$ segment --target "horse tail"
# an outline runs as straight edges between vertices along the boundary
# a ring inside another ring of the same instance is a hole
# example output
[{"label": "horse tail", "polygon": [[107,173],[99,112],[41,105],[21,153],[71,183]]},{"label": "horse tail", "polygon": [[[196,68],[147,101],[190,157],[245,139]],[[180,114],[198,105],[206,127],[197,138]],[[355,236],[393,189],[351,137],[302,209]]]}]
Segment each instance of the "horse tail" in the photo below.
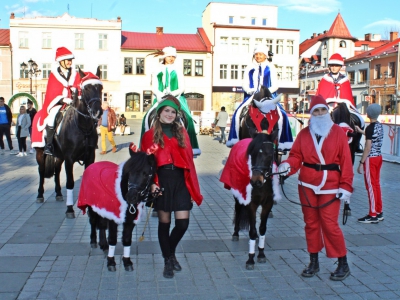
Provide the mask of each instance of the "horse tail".
[{"label": "horse tail", "polygon": [[54,175],[55,171],[55,159],[54,157],[50,155],[46,155],[45,160],[45,168],[44,177],[46,178],[50,178]]},{"label": "horse tail", "polygon": [[[239,226],[240,230],[249,230],[250,226],[249,221],[249,216],[247,206],[241,204],[239,205],[235,205],[234,216],[233,220],[233,224],[237,224]],[[237,201],[236,198],[235,201]]]}]

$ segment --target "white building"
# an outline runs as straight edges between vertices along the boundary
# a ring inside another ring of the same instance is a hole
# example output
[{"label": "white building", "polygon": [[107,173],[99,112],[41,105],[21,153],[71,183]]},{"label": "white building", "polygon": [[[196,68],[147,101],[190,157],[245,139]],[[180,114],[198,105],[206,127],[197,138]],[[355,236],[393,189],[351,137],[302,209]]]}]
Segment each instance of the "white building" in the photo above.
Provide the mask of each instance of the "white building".
[{"label": "white building", "polygon": [[252,62],[254,48],[258,45],[265,45],[274,53],[273,60],[281,83],[279,92],[287,94],[283,101],[287,103],[287,95],[298,92],[298,77],[299,29],[283,29],[277,28],[278,18],[278,10],[277,6],[265,5],[239,4],[210,2],[202,14],[202,25],[213,46],[213,68],[212,72],[213,110],[219,110],[220,106],[225,106],[228,112],[232,113],[238,104],[243,100],[242,85],[243,74],[246,66]]}]

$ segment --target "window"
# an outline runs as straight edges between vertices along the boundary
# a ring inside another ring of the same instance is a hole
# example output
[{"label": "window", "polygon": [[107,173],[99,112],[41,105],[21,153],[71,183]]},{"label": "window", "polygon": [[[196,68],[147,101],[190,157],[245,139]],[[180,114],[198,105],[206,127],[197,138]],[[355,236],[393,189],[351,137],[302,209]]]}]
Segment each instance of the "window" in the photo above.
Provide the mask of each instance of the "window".
[{"label": "window", "polygon": [[184,76],[191,76],[192,60],[188,59],[184,59],[183,62],[183,70]]},{"label": "window", "polygon": [[231,65],[231,79],[238,79],[238,65]]},{"label": "window", "polygon": [[244,79],[245,71],[245,70],[247,66],[248,65],[242,65],[241,68],[242,66],[241,73],[241,79]]},{"label": "window", "polygon": [[25,78],[29,78],[28,73],[28,71],[27,70],[23,70],[21,66],[20,67],[20,77],[21,79]]},{"label": "window", "polygon": [[233,16],[229,16],[229,24],[233,24],[234,20],[234,17]]},{"label": "window", "polygon": [[195,60],[195,76],[203,76],[203,60]]},{"label": "window", "polygon": [[107,34],[99,34],[99,49],[102,50],[107,50]]},{"label": "window", "polygon": [[47,48],[45,49],[51,48],[51,33],[42,33],[42,48]]},{"label": "window", "polygon": [[324,42],[323,47],[323,49],[327,49],[327,42]]},{"label": "window", "polygon": [[48,78],[50,77],[51,69],[51,64],[42,64],[42,77],[43,79]]},{"label": "window", "polygon": [[267,50],[272,52],[273,50],[273,40],[271,39],[266,39],[266,47],[269,49]]},{"label": "window", "polygon": [[151,90],[144,90],[143,93],[143,110],[144,112],[148,111],[151,107],[152,100],[153,94]]},{"label": "window", "polygon": [[367,51],[368,49],[368,44],[363,44],[361,47],[361,48],[363,51]]},{"label": "window", "polygon": [[19,32],[19,48],[27,48],[29,47],[28,40],[28,32]]},{"label": "window", "polygon": [[349,71],[347,74],[348,78],[350,82],[350,84],[354,84],[355,82],[355,71]]},{"label": "window", "polygon": [[375,65],[374,72],[374,79],[380,79],[381,77],[381,66],[382,65],[379,64]]},{"label": "window", "polygon": [[289,81],[292,81],[293,79],[293,67],[286,67],[286,77],[285,79]]},{"label": "window", "polygon": [[239,51],[239,38],[237,37],[232,37],[232,41],[231,48],[233,53],[238,53]]},{"label": "window", "polygon": [[251,18],[251,25],[256,25],[256,18],[252,17],[254,18]]},{"label": "window", "polygon": [[125,57],[124,60],[124,74],[133,74],[133,58],[127,57]]},{"label": "window", "polygon": [[107,93],[103,93],[103,97],[102,101],[108,101],[108,94]]},{"label": "window", "polygon": [[100,78],[104,80],[107,80],[107,65],[99,65],[100,69]]},{"label": "window", "polygon": [[242,38],[242,52],[245,53],[249,53],[249,43],[250,45],[249,40],[251,39],[247,38]]},{"label": "window", "polygon": [[262,44],[263,39],[261,38],[256,38],[255,41],[255,47],[263,45]]},{"label": "window", "polygon": [[367,82],[367,69],[362,69],[364,70],[360,70],[359,73],[359,79],[358,83],[361,84],[363,84]]},{"label": "window", "polygon": [[276,54],[283,54],[283,40],[277,40],[276,50]]},{"label": "window", "polygon": [[80,68],[83,72],[84,69],[84,66],[81,64],[79,65],[75,65],[75,69],[78,73],[79,71]]},{"label": "window", "polygon": [[145,68],[144,62],[144,58],[136,58],[136,74],[144,74]]},{"label": "window", "polygon": [[343,40],[342,39],[339,43],[339,47],[342,48],[346,48],[346,42]]},{"label": "window", "polygon": [[226,52],[228,49],[228,37],[220,37],[220,39],[221,51],[222,51]]},{"label": "window", "polygon": [[264,18],[262,20],[262,25],[265,26],[267,25],[267,20],[268,19]]},{"label": "window", "polygon": [[277,66],[276,69],[278,80],[282,80],[283,79],[282,76],[282,71],[283,67],[281,66]]},{"label": "window", "polygon": [[84,49],[84,34],[82,33],[75,33],[75,49]]},{"label": "window", "polygon": [[140,110],[140,95],[137,93],[127,93],[126,96],[126,105],[125,109],[126,111],[130,111],[139,112]]},{"label": "window", "polygon": [[388,76],[389,78],[394,77],[395,77],[395,62],[390,62],[388,68]]},{"label": "window", "polygon": [[220,79],[227,79],[227,64],[221,64],[220,67]]},{"label": "window", "polygon": [[289,55],[293,55],[294,51],[293,53],[294,45],[294,41],[290,40],[288,40],[287,43],[287,52]]}]

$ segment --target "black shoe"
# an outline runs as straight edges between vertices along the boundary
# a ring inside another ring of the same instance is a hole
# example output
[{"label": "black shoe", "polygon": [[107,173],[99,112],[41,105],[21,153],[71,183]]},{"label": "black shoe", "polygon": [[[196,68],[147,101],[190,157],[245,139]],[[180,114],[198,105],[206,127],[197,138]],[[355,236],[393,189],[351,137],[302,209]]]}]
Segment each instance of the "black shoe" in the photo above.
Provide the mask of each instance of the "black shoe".
[{"label": "black shoe", "polygon": [[378,224],[379,222],[379,221],[377,217],[371,217],[370,215],[366,215],[365,217],[358,219],[358,222],[368,224]]},{"label": "black shoe", "polygon": [[336,281],[341,281],[343,280],[350,275],[350,270],[347,261],[347,257],[345,256],[338,258],[338,266],[336,270],[332,273],[331,274],[330,279]]},{"label": "black shoe", "polygon": [[379,221],[383,221],[384,220],[383,213],[384,212],[377,214],[377,218]]},{"label": "black shoe", "polygon": [[173,266],[173,270],[176,271],[181,271],[182,269],[182,268],[176,258],[175,254],[172,254],[169,259],[170,260],[172,261]]},{"label": "black shoe", "polygon": [[318,271],[319,273],[319,268],[318,253],[310,253],[310,261],[309,266],[305,269],[303,271],[301,275],[304,277],[313,277]]},{"label": "black shoe", "polygon": [[173,263],[171,259],[165,259],[165,264],[164,268],[163,275],[165,278],[174,278]]}]

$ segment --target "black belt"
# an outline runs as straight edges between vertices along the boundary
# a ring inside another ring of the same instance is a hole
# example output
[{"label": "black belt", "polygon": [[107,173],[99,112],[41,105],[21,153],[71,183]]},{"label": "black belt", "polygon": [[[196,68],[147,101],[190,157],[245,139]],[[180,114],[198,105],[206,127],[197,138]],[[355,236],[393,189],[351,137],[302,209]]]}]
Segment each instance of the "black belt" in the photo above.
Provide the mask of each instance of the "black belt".
[{"label": "black belt", "polygon": [[320,164],[310,164],[305,162],[304,161],[303,166],[314,169],[317,171],[331,170],[340,172],[340,169],[338,164],[328,164],[324,165]]},{"label": "black belt", "polygon": [[175,170],[179,168],[177,167],[172,164],[166,164],[168,165],[164,165],[159,168],[170,170]]}]

